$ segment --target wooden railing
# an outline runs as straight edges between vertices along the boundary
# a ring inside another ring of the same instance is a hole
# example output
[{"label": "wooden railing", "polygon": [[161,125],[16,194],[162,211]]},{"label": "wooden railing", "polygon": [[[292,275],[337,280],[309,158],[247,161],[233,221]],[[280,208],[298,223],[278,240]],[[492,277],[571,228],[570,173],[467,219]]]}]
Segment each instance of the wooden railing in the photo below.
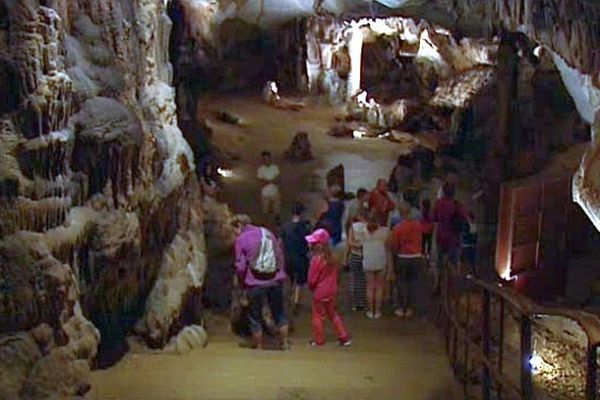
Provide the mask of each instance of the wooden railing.
[{"label": "wooden railing", "polygon": [[[522,400],[534,399],[533,373],[530,363],[533,354],[532,329],[535,317],[544,316],[564,317],[578,323],[587,337],[585,374],[585,395],[581,399],[589,400],[598,399],[597,378],[597,350],[600,343],[600,320],[594,315],[579,310],[552,308],[540,306],[511,289],[502,285],[485,282],[470,275],[462,275],[449,271],[443,278],[438,315],[438,322],[445,334],[446,350],[455,373],[462,384],[464,398],[468,399],[473,390],[481,391],[481,399],[488,400],[492,398]],[[505,352],[507,345],[505,335],[506,320],[505,315],[511,315],[517,320],[520,343],[518,350],[520,361],[520,371],[506,371],[505,366]],[[470,355],[475,355],[476,377],[469,370]],[[462,348],[459,355],[459,344]]]}]

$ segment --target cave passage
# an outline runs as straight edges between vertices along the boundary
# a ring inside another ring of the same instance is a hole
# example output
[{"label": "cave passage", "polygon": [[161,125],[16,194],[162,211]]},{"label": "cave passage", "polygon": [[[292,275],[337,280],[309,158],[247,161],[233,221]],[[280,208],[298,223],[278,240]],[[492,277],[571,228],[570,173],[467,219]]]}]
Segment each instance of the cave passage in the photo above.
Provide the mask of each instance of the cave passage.
[{"label": "cave passage", "polygon": [[[94,373],[90,399],[131,398],[149,399],[238,398],[258,399],[273,398],[291,399],[366,398],[399,398],[433,400],[445,400],[455,387],[445,359],[442,342],[434,326],[425,315],[413,320],[403,320],[387,316],[380,320],[369,320],[361,313],[349,311],[348,273],[343,274],[339,306],[353,339],[353,346],[347,349],[338,347],[332,331],[328,328],[328,342],[324,348],[310,348],[305,344],[311,339],[310,302],[305,296],[300,315],[293,318],[292,348],[290,352],[266,351],[261,353],[237,347],[241,339],[229,331],[228,306],[229,293],[222,286],[231,276],[230,255],[212,259],[205,289],[211,299],[206,324],[210,340],[208,347],[180,357],[138,353],[135,349],[113,368]],[[260,152],[266,149],[271,151],[282,172],[283,220],[289,219],[291,203],[299,199],[308,206],[307,217],[313,218],[324,188],[327,171],[341,163],[345,166],[346,191],[352,192],[362,186],[370,188],[376,178],[387,178],[398,149],[379,139],[341,140],[326,134],[338,109],[322,104],[314,104],[300,111],[274,110],[257,96],[217,95],[202,97],[199,103],[200,116],[206,118],[213,131],[213,144],[234,156],[228,165],[234,175],[224,179],[221,199],[237,212],[248,214],[258,222],[272,226],[273,220],[261,214],[259,204],[260,185],[254,177],[260,164]],[[308,131],[315,160],[301,163],[286,161],[283,156],[297,131]],[[227,111],[240,119],[240,125],[227,124],[215,117],[217,111]],[[426,300],[431,296],[427,287],[419,297]],[[214,278],[210,273],[226,275]]]},{"label": "cave passage", "polygon": [[[23,0],[0,2],[0,400],[88,399],[92,400],[301,399],[401,399],[406,400],[511,399],[595,400],[598,396],[600,329],[600,179],[600,148],[599,1],[582,0],[433,0],[429,1],[371,0]],[[318,326],[324,312],[334,322],[335,332],[326,320],[325,344]],[[292,209],[302,209],[310,229],[293,220]],[[252,233],[261,242],[249,251]],[[301,285],[310,274],[312,292]],[[342,221],[344,206],[355,213]]]}]

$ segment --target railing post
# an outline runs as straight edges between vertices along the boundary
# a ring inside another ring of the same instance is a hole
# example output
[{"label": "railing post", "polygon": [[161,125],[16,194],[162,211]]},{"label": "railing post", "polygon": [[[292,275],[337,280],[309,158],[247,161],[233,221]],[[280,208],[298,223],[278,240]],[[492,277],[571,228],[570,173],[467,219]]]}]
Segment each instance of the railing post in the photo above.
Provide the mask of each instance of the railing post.
[{"label": "railing post", "polygon": [[[503,374],[504,344],[504,323],[505,305],[505,300],[501,297],[499,298],[500,304],[499,338],[498,361],[498,371],[501,376]],[[502,388],[502,384],[498,382],[497,393],[498,399],[502,400],[503,391]]]},{"label": "railing post", "polygon": [[586,356],[587,360],[586,379],[586,400],[595,400],[597,395],[597,346],[588,345]]},{"label": "railing post", "polygon": [[533,387],[530,363],[532,352],[532,342],[531,338],[532,334],[531,329],[531,321],[529,315],[522,315],[521,318],[520,328],[521,340],[521,393],[522,399],[526,400],[533,399]]},{"label": "railing post", "polygon": [[491,392],[490,387],[490,371],[487,362],[490,362],[490,293],[485,289],[482,290],[482,317],[481,338],[482,360],[482,369],[481,373],[482,389],[482,396],[483,400],[489,400]]}]

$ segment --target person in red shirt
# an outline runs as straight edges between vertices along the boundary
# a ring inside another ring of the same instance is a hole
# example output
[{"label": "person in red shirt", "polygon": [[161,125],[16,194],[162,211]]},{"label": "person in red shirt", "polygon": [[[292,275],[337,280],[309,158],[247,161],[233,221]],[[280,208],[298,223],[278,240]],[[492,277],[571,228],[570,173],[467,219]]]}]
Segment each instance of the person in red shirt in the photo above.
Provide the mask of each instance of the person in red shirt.
[{"label": "person in red shirt", "polygon": [[421,269],[424,269],[424,260],[422,252],[423,234],[427,228],[421,220],[410,219],[410,213],[411,207],[407,204],[403,204],[399,207],[402,218],[401,222],[396,225],[390,235],[390,245],[394,256],[394,265],[395,281],[397,286],[398,298],[398,306],[394,313],[397,316],[411,318],[414,314],[415,284]]},{"label": "person in red shirt", "polygon": [[379,179],[375,188],[370,194],[368,199],[369,211],[376,217],[378,225],[384,226],[388,225],[389,214],[395,209],[395,205],[389,196],[387,188],[387,182],[383,179]]},{"label": "person in red shirt", "polygon": [[462,233],[468,221],[467,213],[461,203],[455,200],[455,188],[453,184],[446,182],[442,188],[443,197],[436,201],[433,214],[435,225],[435,232],[437,248],[437,267],[439,272],[447,263],[458,265],[462,243]]},{"label": "person in red shirt", "polygon": [[339,266],[333,255],[329,246],[330,236],[328,232],[324,229],[317,229],[310,235],[305,238],[311,247],[313,254],[311,259],[308,277],[308,285],[313,294],[312,327],[313,325],[313,339],[309,343],[310,346],[322,346],[325,342],[325,338],[323,326],[323,321],[327,317],[331,320],[337,333],[340,346],[346,347],[351,345],[351,340],[342,320],[336,309],[336,302],[337,298]]}]

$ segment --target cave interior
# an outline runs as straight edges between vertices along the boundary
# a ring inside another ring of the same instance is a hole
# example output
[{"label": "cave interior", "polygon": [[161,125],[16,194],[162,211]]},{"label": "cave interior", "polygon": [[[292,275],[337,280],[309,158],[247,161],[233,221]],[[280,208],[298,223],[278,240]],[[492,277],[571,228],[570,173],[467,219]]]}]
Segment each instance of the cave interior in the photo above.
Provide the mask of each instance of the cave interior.
[{"label": "cave interior", "polygon": [[[599,394],[591,379],[589,349],[600,344],[600,249],[600,149],[596,136],[600,128],[600,3],[587,0],[437,0],[428,2],[408,0],[25,0],[0,2],[0,399],[101,398],[99,371],[113,369],[133,354],[191,354],[201,358],[206,344],[230,325],[241,300],[233,281],[234,214],[247,213],[275,231],[276,227],[258,211],[253,164],[261,148],[274,148],[289,174],[282,218],[290,219],[289,205],[300,196],[315,200],[339,171],[327,172],[342,163],[341,184],[350,197],[359,186],[375,187],[377,173],[384,179],[400,154],[418,164],[418,191],[433,198],[444,180],[455,179],[459,200],[469,208],[478,227],[477,262],[470,274],[502,291],[501,295],[542,308],[527,336],[512,325],[491,338],[517,354],[526,340],[545,362],[531,384],[550,399],[592,399]],[[455,371],[486,370],[483,362],[466,357],[462,365],[454,364],[456,337],[450,361]],[[216,199],[207,195],[202,179],[211,172],[221,188]],[[455,312],[469,314],[470,290],[457,296]],[[301,151],[310,137],[317,160]],[[518,317],[492,301],[503,317],[516,321]]]}]

